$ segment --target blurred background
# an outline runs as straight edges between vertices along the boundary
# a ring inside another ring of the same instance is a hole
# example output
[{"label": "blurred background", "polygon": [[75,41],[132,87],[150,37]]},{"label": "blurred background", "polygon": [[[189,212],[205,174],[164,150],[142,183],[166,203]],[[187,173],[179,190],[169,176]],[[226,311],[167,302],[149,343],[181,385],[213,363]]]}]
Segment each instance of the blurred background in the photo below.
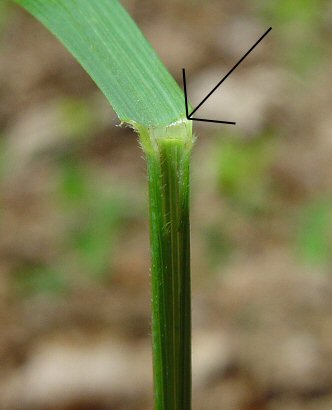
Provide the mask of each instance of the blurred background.
[{"label": "blurred background", "polygon": [[[192,161],[192,229],[194,410],[330,410],[332,406],[332,159],[332,2],[325,0],[181,1],[127,0],[123,2],[181,85],[181,68],[186,67],[190,100],[195,106],[270,26],[274,29],[199,111],[202,118],[236,121],[236,126],[196,123],[197,140]],[[35,20],[19,8],[1,0],[0,7],[0,178],[1,189],[0,240],[0,410],[152,410],[152,383],[151,379],[149,241],[145,163],[136,136],[129,129],[117,127],[119,120],[97,88],[68,52]]]}]

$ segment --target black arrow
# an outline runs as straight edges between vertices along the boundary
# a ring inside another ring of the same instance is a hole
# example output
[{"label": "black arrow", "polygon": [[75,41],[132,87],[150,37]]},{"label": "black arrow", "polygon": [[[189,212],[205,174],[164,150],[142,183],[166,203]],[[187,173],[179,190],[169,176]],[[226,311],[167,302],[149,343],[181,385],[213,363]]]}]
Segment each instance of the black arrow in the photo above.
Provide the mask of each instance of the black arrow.
[{"label": "black arrow", "polygon": [[255,43],[245,54],[233,67],[220,81],[208,94],[189,115],[188,104],[187,87],[185,69],[182,69],[183,75],[183,83],[185,98],[186,114],[187,120],[198,121],[217,123],[220,123],[233,125],[237,124],[235,122],[204,119],[198,118],[192,118],[192,116],[204,103],[217,89],[230,75],[242,62],[254,49],[264,38],[272,30],[271,26]]}]

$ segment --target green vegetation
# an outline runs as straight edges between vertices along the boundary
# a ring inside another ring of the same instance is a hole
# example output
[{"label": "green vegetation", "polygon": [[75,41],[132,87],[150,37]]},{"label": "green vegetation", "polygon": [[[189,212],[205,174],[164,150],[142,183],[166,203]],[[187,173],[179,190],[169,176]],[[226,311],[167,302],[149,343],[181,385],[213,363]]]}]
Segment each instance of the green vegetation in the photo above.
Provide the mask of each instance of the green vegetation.
[{"label": "green vegetation", "polygon": [[121,121],[132,124],[134,128],[138,124],[147,127],[166,126],[186,116],[182,92],[132,19],[117,0],[101,0],[94,2],[87,0],[81,0],[69,2],[64,0],[14,0],[28,10],[38,19],[60,40],[82,65],[105,95],[113,107]]},{"label": "green vegetation", "polygon": [[[88,0],[15,0],[46,26],[71,52],[94,80],[112,105],[121,121],[129,124],[139,133],[141,145],[146,155],[149,179],[152,260],[153,338],[155,395],[155,409],[160,410],[189,410],[191,406],[191,347],[189,239],[189,166],[192,143],[192,130],[185,117],[185,107],[183,93],[161,62],[136,25],[117,0],[99,0],[95,2]],[[116,219],[110,203],[98,204],[98,199],[93,195],[93,201],[86,201],[93,207],[89,209],[90,222],[84,230],[80,230],[75,237],[75,246],[84,256],[88,269],[103,272],[109,244],[109,236]],[[64,191],[74,200],[85,194],[84,181],[79,181],[74,169],[68,168],[63,183]]]},{"label": "green vegetation", "polygon": [[224,198],[232,204],[230,205],[240,208],[246,212],[255,212],[266,211],[269,203],[269,198],[271,191],[271,180],[269,170],[272,163],[274,154],[272,137],[266,133],[259,138],[244,140],[235,136],[223,138],[217,150],[218,178],[218,182],[219,188]]},{"label": "green vegetation", "polygon": [[313,74],[313,70],[317,67],[317,62],[323,63],[326,58],[328,48],[328,44],[322,41],[322,31],[325,25],[327,29],[328,21],[326,17],[329,13],[329,0],[296,0],[292,1],[282,0],[278,1],[268,0],[269,1],[259,2],[258,6],[266,20],[273,26],[277,27],[280,34],[279,39],[282,45],[283,55],[286,64],[290,66],[296,73],[302,75]]},{"label": "green vegetation", "polygon": [[297,250],[299,255],[303,261],[312,266],[328,266],[331,261],[332,243],[332,238],[331,234],[332,222],[331,197],[322,199],[316,199],[304,205],[301,210],[300,215],[299,224],[297,232]]},{"label": "green vegetation", "polygon": [[167,138],[161,138],[154,134],[152,142],[147,135],[142,138],[143,149],[146,153],[148,168],[150,195],[150,220],[152,244],[153,331],[155,366],[156,399],[157,409],[191,409],[191,309],[190,250],[189,201],[189,169],[192,144],[191,131],[189,125],[185,128],[180,124],[173,127]]},{"label": "green vegetation", "polygon": [[[75,284],[76,279],[79,275],[83,287],[111,281],[113,271],[113,253],[119,245],[119,238],[124,229],[141,214],[140,210],[141,205],[137,203],[125,192],[120,191],[118,187],[106,187],[104,182],[96,184],[92,179],[90,168],[83,165],[82,160],[76,156],[71,154],[57,161],[57,167],[59,171],[58,182],[54,200],[54,204],[65,222],[61,228],[61,236],[66,239],[56,244],[57,251],[50,261],[31,261],[27,264],[21,264],[17,267],[15,276],[17,291],[22,295],[29,296],[37,294],[54,294],[58,295],[69,292]],[[135,206],[128,206],[134,202]]]},{"label": "green vegetation", "polygon": [[117,238],[125,225],[129,223],[135,216],[134,210],[129,207],[130,200],[119,193],[110,191],[105,192],[102,186],[96,188],[96,184],[90,179],[89,170],[83,167],[77,159],[73,158],[62,161],[58,195],[60,204],[71,217],[72,225],[67,228],[67,247],[75,258],[78,265],[74,267],[76,272],[79,272],[92,280],[102,281],[106,278],[105,274],[112,265],[112,254],[117,242]]},{"label": "green vegetation", "polygon": [[8,1],[6,0],[2,0],[0,3],[0,36],[2,33],[2,31],[5,24],[7,20],[8,5]]}]

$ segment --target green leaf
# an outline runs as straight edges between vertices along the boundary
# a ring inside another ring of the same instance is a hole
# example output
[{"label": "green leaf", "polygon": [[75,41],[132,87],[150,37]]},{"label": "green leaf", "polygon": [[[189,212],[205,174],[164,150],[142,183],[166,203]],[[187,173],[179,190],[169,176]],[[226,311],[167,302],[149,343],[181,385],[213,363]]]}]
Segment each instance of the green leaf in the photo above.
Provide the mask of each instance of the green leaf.
[{"label": "green leaf", "polygon": [[121,120],[134,126],[139,125],[146,127],[157,127],[166,126],[185,118],[185,106],[183,93],[173,78],[169,73],[135,23],[117,0],[14,0],[37,18],[57,37],[76,58],[89,74],[108,99]]}]

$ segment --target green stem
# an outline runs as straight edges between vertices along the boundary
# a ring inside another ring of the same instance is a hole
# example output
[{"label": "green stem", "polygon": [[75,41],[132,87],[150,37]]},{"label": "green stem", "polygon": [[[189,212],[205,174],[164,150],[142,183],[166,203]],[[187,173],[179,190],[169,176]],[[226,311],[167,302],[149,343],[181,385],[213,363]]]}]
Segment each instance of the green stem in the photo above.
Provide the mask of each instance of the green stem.
[{"label": "green stem", "polygon": [[171,132],[172,136],[153,137],[149,141],[148,147],[142,140],[143,148],[146,154],[149,181],[150,219],[152,259],[152,324],[155,410],[191,410],[191,290],[190,267],[190,236],[189,213],[189,174],[190,156],[192,143],[191,130],[184,136],[176,127]]}]

